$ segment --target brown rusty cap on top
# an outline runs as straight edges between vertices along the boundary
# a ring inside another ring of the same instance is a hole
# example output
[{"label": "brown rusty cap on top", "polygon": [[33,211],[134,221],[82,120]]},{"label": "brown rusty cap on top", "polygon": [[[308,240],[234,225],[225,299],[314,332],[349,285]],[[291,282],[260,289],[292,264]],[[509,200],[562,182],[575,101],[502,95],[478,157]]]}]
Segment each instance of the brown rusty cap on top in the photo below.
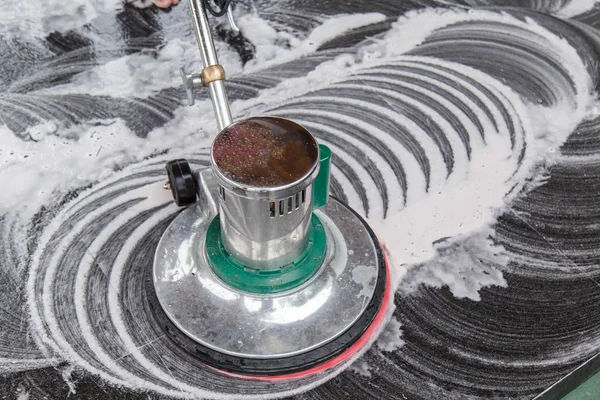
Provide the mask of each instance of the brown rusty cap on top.
[{"label": "brown rusty cap on top", "polygon": [[287,185],[301,181],[318,167],[318,146],[316,141],[308,131],[299,125],[286,119],[271,117],[253,117],[235,123],[226,128],[218,134],[214,141],[212,149],[212,157],[214,162],[222,175],[233,182],[256,187],[275,187]]}]

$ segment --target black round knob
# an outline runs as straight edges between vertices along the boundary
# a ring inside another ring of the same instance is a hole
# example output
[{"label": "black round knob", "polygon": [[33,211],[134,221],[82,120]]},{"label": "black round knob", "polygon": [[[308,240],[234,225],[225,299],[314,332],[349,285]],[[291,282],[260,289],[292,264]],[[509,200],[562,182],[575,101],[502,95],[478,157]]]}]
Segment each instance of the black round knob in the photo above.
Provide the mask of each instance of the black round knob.
[{"label": "black round knob", "polygon": [[177,160],[169,161],[166,165],[167,172],[170,186],[173,197],[176,204],[181,207],[188,206],[196,202],[196,198],[197,194],[196,189],[196,185],[189,163],[184,159],[179,159]]}]

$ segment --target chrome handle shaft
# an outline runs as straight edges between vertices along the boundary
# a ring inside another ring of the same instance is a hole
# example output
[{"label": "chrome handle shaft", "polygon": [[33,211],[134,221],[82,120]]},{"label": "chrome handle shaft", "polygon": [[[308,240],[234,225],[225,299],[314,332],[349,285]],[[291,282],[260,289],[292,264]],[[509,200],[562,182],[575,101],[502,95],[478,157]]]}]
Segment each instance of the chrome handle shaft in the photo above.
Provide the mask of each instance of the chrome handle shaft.
[{"label": "chrome handle shaft", "polygon": [[[219,65],[210,28],[205,10],[200,0],[190,0],[190,8],[194,25],[194,29],[204,69],[213,66]],[[214,111],[218,127],[220,131],[232,123],[232,119],[227,96],[223,80],[213,80],[207,83],[210,93]]]}]

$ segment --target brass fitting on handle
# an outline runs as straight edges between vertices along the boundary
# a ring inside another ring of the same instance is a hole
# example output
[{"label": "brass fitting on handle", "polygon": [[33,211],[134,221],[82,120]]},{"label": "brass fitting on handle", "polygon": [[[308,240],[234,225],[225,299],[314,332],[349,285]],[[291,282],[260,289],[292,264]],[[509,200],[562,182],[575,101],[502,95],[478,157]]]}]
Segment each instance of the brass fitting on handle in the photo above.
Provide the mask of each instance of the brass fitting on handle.
[{"label": "brass fitting on handle", "polygon": [[223,67],[219,64],[215,65],[211,65],[203,69],[200,74],[202,82],[204,86],[208,86],[211,82],[218,81],[226,79],[225,71]]}]

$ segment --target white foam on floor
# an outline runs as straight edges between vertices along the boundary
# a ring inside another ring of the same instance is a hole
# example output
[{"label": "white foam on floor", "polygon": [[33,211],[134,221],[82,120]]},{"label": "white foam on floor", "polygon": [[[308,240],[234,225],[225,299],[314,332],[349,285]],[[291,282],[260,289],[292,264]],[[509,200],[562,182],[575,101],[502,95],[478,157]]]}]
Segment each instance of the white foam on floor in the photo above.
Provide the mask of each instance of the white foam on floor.
[{"label": "white foam on floor", "polygon": [[[202,69],[197,44],[189,38],[177,38],[171,40],[161,48],[153,49],[146,49],[141,52],[117,58],[74,76],[69,83],[62,84],[39,90],[33,93],[44,95],[84,94],[122,98],[147,98],[158,93],[162,89],[174,87],[183,89],[180,68],[184,67],[188,74]],[[239,55],[223,42],[215,41],[215,47],[219,57],[219,61],[224,67],[229,78],[237,75],[243,70]],[[199,94],[202,89],[197,89]]]},{"label": "white foam on floor", "polygon": [[0,214],[17,211],[25,222],[44,205],[49,204],[72,190],[106,178],[122,167],[139,158],[138,150],[150,144],[138,137],[119,119],[93,121],[70,128],[62,126],[57,122],[46,122],[29,128],[26,133],[33,139],[28,141],[21,140],[12,134],[4,125],[0,125],[0,179],[5,189],[0,192]]},{"label": "white foam on floor", "polygon": [[[506,204],[522,189],[537,165],[552,162],[553,152],[580,121],[587,117],[593,104],[591,79],[574,48],[530,20],[522,21],[507,15],[483,11],[470,12],[429,10],[409,14],[398,21],[386,36],[357,55],[343,55],[318,67],[306,77],[287,80],[276,88],[263,91],[257,98],[233,103],[232,108],[237,116],[266,104],[277,104],[341,80],[358,70],[383,64],[387,60],[404,57],[406,62],[426,62],[434,69],[441,66],[468,74],[504,99],[523,126],[528,145],[522,169],[515,175],[517,160],[504,127],[486,134],[486,143],[476,143],[470,160],[458,153],[457,168],[446,180],[438,179],[445,171],[435,148],[424,133],[420,141],[431,160],[435,178],[429,191],[414,156],[401,146],[386,132],[362,121],[338,114],[334,116],[361,127],[393,149],[410,175],[406,206],[393,209],[384,219],[382,210],[375,210],[370,222],[391,255],[394,287],[410,276],[410,266],[430,262],[431,268],[415,275],[414,285],[448,286],[456,296],[478,300],[478,289],[491,285],[506,285],[500,270],[486,267],[473,275],[469,285],[459,281],[468,272],[455,268],[475,248],[492,255],[494,262],[503,261],[501,249],[488,240],[489,231]],[[173,155],[207,146],[216,132],[210,102],[201,100],[196,107],[178,109],[170,123],[149,133],[147,140],[138,138],[120,120],[102,121],[99,125],[89,124],[75,128],[66,128],[57,123],[46,123],[30,128],[28,132],[38,142],[27,142],[17,139],[2,125],[0,133],[0,180],[8,185],[0,194],[1,210],[21,213],[30,217],[37,210],[70,190],[98,181],[110,181],[124,165],[140,160],[156,151],[170,149]],[[551,108],[528,104],[500,82],[474,69],[422,57],[405,57],[404,53],[418,45],[433,31],[453,23],[472,20],[498,22],[528,29],[546,39],[572,75],[577,91],[577,96]],[[87,334],[88,344],[105,368],[101,370],[88,363],[71,345],[61,332],[53,306],[52,280],[56,278],[57,263],[65,248],[57,248],[44,280],[43,309],[38,309],[35,279],[37,270],[32,270],[28,286],[28,305],[40,348],[91,372],[116,385],[153,390],[165,396],[207,396],[223,398],[239,397],[196,388],[178,380],[140,353],[127,331],[117,293],[110,294],[110,309],[121,339],[133,358],[163,384],[155,384],[121,367],[94,339],[83,306],[77,310],[79,322]],[[260,69],[307,54],[345,29],[332,23],[316,29],[305,40],[296,42],[252,19],[247,24],[241,19],[241,26],[256,24],[264,32],[253,39],[262,61],[248,66],[248,70]],[[117,60],[115,64],[98,68],[59,89],[69,93],[85,90],[86,78],[96,83],[112,71],[127,71],[131,64],[156,63],[154,59],[139,55]],[[118,96],[140,87],[141,81],[132,81],[127,75],[106,80],[96,93],[113,93]],[[401,324],[397,321],[383,328],[382,351],[393,351],[402,345]],[[162,53],[166,85],[175,84],[170,66],[175,65],[186,45],[175,44]],[[125,245],[111,273],[111,287],[118,287],[127,255],[141,237],[134,234]],[[345,102],[387,115],[403,127],[416,128],[407,117],[359,100]],[[382,15],[344,16],[337,19],[352,27],[382,21]],[[340,373],[340,369],[303,387],[289,390],[285,387],[267,397],[291,395],[318,385]],[[83,218],[69,233],[71,238],[114,203],[109,203]],[[154,187],[142,189],[146,199],[140,209],[146,209],[165,200]],[[46,229],[32,263],[38,266],[40,253],[61,221],[56,219]],[[447,245],[462,249],[443,259],[445,246],[434,243],[447,236]],[[147,96],[164,87],[153,79],[139,94]],[[334,166],[332,172],[344,189],[352,187],[341,171]],[[78,303],[85,300],[84,269],[76,290]],[[140,230],[149,229],[170,212],[165,211],[146,221]],[[271,48],[285,39],[297,47],[291,52]],[[351,204],[359,204],[358,194],[349,189],[346,194]],[[113,222],[112,230],[126,223],[128,214]],[[390,169],[381,169],[387,182],[395,180]],[[438,118],[432,110],[424,110],[432,119]],[[352,159],[340,149],[341,158]],[[539,121],[544,121],[544,130],[538,129]],[[353,166],[365,178],[367,173]],[[393,194],[402,194],[397,186]],[[367,345],[353,360],[363,354]]]},{"label": "white foam on floor", "polygon": [[123,8],[123,0],[75,0],[63,1],[29,0],[27,1],[3,1],[0,16],[0,37],[7,39],[24,35],[36,37],[43,37],[54,31],[63,32],[79,29],[96,18],[99,13],[116,13]]},{"label": "white foam on floor", "polygon": [[565,6],[558,10],[555,14],[562,18],[571,18],[582,14],[595,8],[595,7],[599,0],[570,0]]},{"label": "white foam on floor", "polygon": [[16,399],[19,400],[29,400],[30,397],[29,392],[22,390],[18,392],[17,395]]},{"label": "white foam on floor", "polygon": [[432,260],[413,267],[409,273],[409,278],[403,280],[400,285],[400,291],[406,294],[415,293],[421,285],[438,288],[447,286],[454,296],[458,298],[466,298],[476,301],[482,300],[479,292],[483,287],[496,286],[506,287],[507,283],[502,274],[502,270],[507,266],[509,259],[503,247],[494,242],[494,230],[486,227],[483,231],[468,234],[463,237],[454,237],[450,240],[433,245],[436,253]]},{"label": "white foam on floor", "polygon": [[[483,11],[460,11],[434,10],[422,12],[414,12],[402,17],[381,43],[373,45],[370,51],[375,54],[396,54],[406,51],[399,43],[416,47],[433,30],[450,24],[473,19],[488,21],[498,20],[503,23],[535,32],[551,45],[552,52],[566,65],[576,88],[576,98],[566,99],[550,108],[526,103],[509,88],[487,75],[466,67],[460,67],[460,71],[468,74],[484,85],[494,88],[514,109],[524,128],[528,144],[527,151],[518,175],[513,176],[517,160],[505,135],[486,135],[487,144],[473,153],[468,170],[460,174],[452,174],[446,182],[418,198],[408,202],[406,208],[388,216],[384,221],[369,220],[375,231],[387,247],[395,265],[413,265],[432,260],[436,255],[434,242],[443,238],[459,237],[493,225],[507,203],[523,188],[536,167],[542,163],[548,165],[555,159],[555,152],[579,123],[593,114],[596,104],[591,79],[583,62],[567,41],[554,35],[530,19],[522,21],[505,14],[500,14]],[[436,282],[436,286],[446,284],[452,287],[461,276],[454,274],[432,276],[419,275],[423,282]],[[486,286],[490,284],[504,285],[502,275],[494,273],[495,279],[485,276]],[[456,289],[461,296],[474,299],[479,296],[475,292],[464,293]]]},{"label": "white foam on floor", "polygon": [[247,73],[297,59],[301,57],[312,53],[326,42],[354,29],[379,22],[384,21],[387,17],[380,13],[344,14],[330,17],[309,33],[305,39],[298,38],[285,31],[278,31],[255,12],[240,17],[236,21],[243,35],[255,48],[254,58],[247,63],[245,67]]},{"label": "white foam on floor", "polygon": [[402,325],[400,321],[394,316],[393,316],[382,331],[377,339],[376,344],[377,348],[381,351],[386,352],[392,352],[398,349],[403,346],[405,342],[402,338]]}]

